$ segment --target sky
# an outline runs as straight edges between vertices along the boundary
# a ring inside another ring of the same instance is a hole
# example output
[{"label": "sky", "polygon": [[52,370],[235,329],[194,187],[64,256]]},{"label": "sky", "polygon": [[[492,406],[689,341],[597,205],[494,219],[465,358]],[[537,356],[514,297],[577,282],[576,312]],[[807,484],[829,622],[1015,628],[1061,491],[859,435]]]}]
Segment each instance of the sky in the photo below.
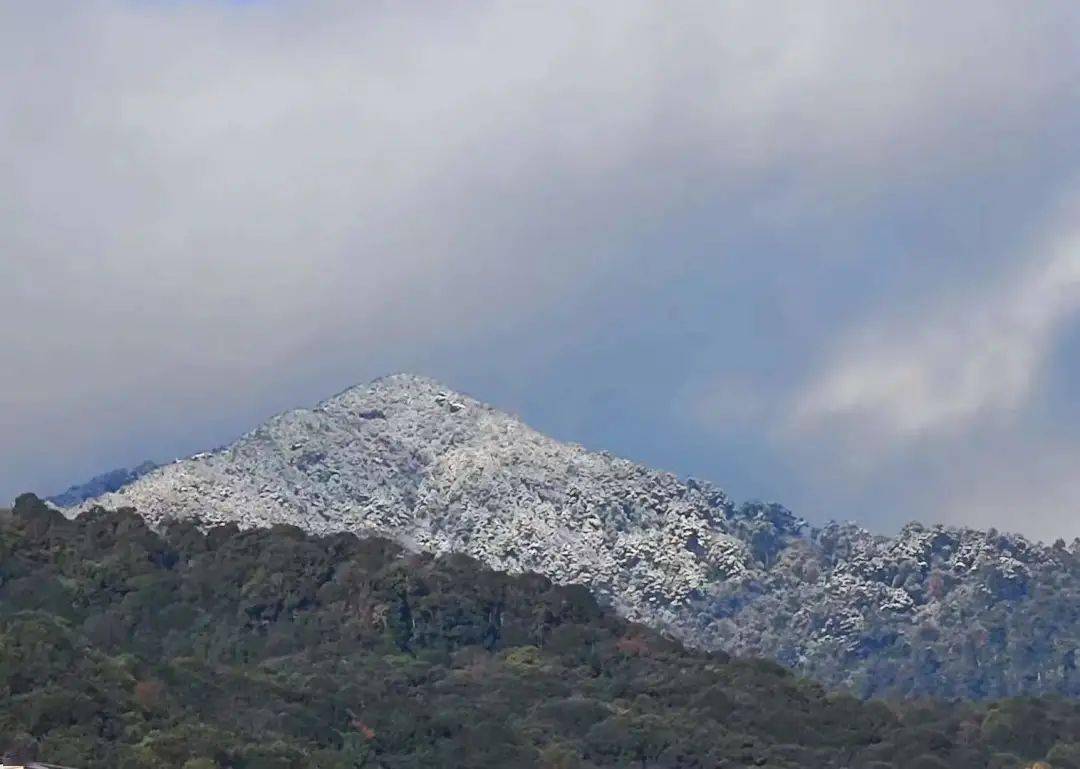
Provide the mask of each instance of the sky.
[{"label": "sky", "polygon": [[1076,2],[654,2],[650,1],[403,3],[341,1],[11,0],[0,10],[0,501],[27,490],[50,494],[112,467],[183,456],[228,442],[276,412],[314,403],[348,386],[399,370],[422,374],[519,415],[542,432],[720,485],[734,498],[778,501],[815,523],[847,519],[886,533],[913,519],[1016,531],[1047,540],[1080,536],[1080,9]]}]

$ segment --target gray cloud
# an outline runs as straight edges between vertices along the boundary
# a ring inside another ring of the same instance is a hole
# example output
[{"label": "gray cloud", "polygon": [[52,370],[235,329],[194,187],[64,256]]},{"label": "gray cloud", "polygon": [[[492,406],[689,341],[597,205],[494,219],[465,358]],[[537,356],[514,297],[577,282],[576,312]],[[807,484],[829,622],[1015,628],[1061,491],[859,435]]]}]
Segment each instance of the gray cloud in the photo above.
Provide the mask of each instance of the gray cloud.
[{"label": "gray cloud", "polygon": [[[942,452],[982,430],[987,413],[1037,401],[1036,384],[1071,316],[1064,309],[1021,323],[1047,296],[1041,276],[1058,234],[1039,235],[1058,199],[1076,184],[1076,5],[807,3],[581,3],[552,8],[505,2],[432,7],[336,2],[94,2],[7,3],[0,11],[0,289],[0,356],[9,375],[0,379],[0,495],[55,486],[116,463],[195,450],[227,439],[273,411],[312,401],[349,383],[400,368],[421,370],[524,413],[541,428],[725,482],[738,493],[769,493],[816,512],[888,524],[897,513],[865,510],[864,499],[929,472],[906,458],[916,445]],[[924,517],[963,517],[954,487],[942,479],[895,502]],[[854,451],[886,457],[870,468],[837,469],[854,444],[826,437],[855,416]],[[802,403],[813,435],[794,439],[781,427],[792,402]],[[1022,419],[995,434],[1018,435],[1038,455],[1040,432]],[[922,323],[899,320],[897,308],[916,297],[933,309]],[[904,371],[921,385],[897,392],[883,371]],[[961,294],[975,326],[952,322],[949,309]],[[1078,499],[1059,473],[1045,471],[1060,500]],[[864,327],[883,329],[872,343],[851,342]],[[975,467],[994,460],[969,448],[961,454]],[[962,419],[965,431],[934,437]],[[1006,366],[1008,380],[981,373]]]},{"label": "gray cloud", "polygon": [[[1020,267],[984,280],[989,285],[957,287],[958,296],[947,296],[916,317],[907,316],[894,326],[861,328],[806,392],[800,394],[794,408],[793,428],[809,429],[850,417],[852,429],[878,433],[886,450],[929,433],[967,428],[974,422],[1015,412],[1026,404],[1059,335],[1080,310],[1080,243],[1075,206],[1070,206],[1044,234],[1014,259]],[[971,276],[976,285],[981,276]]]}]

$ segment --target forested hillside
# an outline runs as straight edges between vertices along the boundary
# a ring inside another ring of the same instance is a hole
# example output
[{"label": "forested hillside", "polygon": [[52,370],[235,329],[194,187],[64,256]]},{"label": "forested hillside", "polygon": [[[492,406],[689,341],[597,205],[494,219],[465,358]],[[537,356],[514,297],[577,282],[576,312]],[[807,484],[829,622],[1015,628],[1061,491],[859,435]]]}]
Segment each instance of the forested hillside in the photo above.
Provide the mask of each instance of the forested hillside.
[{"label": "forested hillside", "polygon": [[76,767],[221,769],[499,767],[562,769],[601,767],[848,767],[866,769],[1017,768],[1046,757],[1054,767],[1080,767],[1080,706],[1064,701],[1026,699],[985,706],[865,702],[801,681],[774,664],[691,651],[600,608],[584,587],[559,587],[536,575],[505,576],[458,555],[442,558],[404,553],[395,543],[343,534],[317,539],[293,527],[240,531],[234,525],[202,533],[189,522],[171,525],[159,536],[135,513],[96,510],[70,521],[33,496],[23,496],[0,532],[0,741],[44,760]]},{"label": "forested hillside", "polygon": [[320,535],[344,531],[390,538],[415,551],[464,553],[499,571],[540,573],[560,584],[583,584],[627,618],[661,629],[698,648],[773,659],[832,688],[846,688],[860,696],[978,698],[1056,694],[1080,698],[1076,661],[1080,641],[1080,542],[1045,545],[998,531],[911,524],[892,537],[878,536],[850,523],[813,527],[777,504],[733,504],[720,489],[547,437],[512,416],[423,377],[396,375],[347,390],[314,407],[280,414],[228,446],[163,466],[83,507],[134,508],[155,527],[175,518],[263,527],[286,523]]}]

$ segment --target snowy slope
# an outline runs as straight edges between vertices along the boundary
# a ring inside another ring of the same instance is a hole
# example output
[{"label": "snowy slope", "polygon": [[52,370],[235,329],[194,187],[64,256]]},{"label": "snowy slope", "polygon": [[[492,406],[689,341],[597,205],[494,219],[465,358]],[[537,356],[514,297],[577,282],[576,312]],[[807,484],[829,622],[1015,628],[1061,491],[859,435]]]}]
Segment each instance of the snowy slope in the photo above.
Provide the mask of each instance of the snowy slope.
[{"label": "snowy slope", "polygon": [[731,509],[722,493],[601,453],[549,439],[513,417],[422,378],[397,374],[347,391],[310,410],[296,410],[277,416],[225,449],[164,466],[120,490],[83,505],[134,506],[153,524],[170,517],[258,526],[287,522],[315,532],[356,531],[390,535],[419,550],[466,552],[501,570],[541,572],[560,582],[585,582],[614,600],[630,617],[655,621],[674,619],[671,609],[719,575],[730,576],[746,569],[745,544],[725,525]]},{"label": "snowy slope", "polygon": [[878,537],[850,524],[814,529],[775,504],[734,507],[719,489],[546,437],[511,416],[421,377],[395,375],[346,391],[310,409],[280,414],[225,448],[156,469],[123,488],[75,508],[133,506],[155,526],[173,517],[248,527],[287,523],[320,533],[347,531],[388,535],[418,550],[465,552],[500,570],[540,572],[561,583],[586,583],[628,617],[665,628],[692,644],[770,656],[829,683],[853,686],[860,693],[991,695],[1031,691],[1080,691],[1071,670],[1075,646],[1080,648],[1080,621],[1071,607],[1080,595],[1080,571],[1072,552],[990,532],[910,525],[895,538]]}]

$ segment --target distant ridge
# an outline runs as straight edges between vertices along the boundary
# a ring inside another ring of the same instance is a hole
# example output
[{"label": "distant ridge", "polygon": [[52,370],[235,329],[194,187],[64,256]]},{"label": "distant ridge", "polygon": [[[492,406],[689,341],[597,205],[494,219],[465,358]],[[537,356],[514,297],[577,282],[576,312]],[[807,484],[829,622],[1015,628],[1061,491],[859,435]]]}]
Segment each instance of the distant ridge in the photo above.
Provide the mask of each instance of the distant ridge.
[{"label": "distant ridge", "polygon": [[277,415],[227,447],[154,469],[122,487],[70,508],[69,515],[93,506],[133,506],[154,527],[176,518],[253,527],[288,523],[316,533],[350,531],[388,536],[416,551],[469,553],[497,570],[540,572],[558,583],[583,583],[627,617],[667,630],[691,645],[770,657],[831,685],[848,686],[861,695],[994,697],[1047,691],[1080,696],[1080,678],[1075,671],[1080,635],[1080,570],[1076,546],[1045,546],[1014,535],[911,524],[893,538],[877,536],[849,523],[814,528],[777,504],[733,505],[720,489],[546,437],[509,415],[422,376],[394,375],[340,393],[312,408]]},{"label": "distant ridge", "polygon": [[89,499],[95,498],[107,493],[117,491],[140,478],[160,466],[155,461],[147,460],[134,467],[115,469],[97,476],[82,484],[74,485],[59,494],[48,497],[45,500],[61,508],[74,507]]}]

